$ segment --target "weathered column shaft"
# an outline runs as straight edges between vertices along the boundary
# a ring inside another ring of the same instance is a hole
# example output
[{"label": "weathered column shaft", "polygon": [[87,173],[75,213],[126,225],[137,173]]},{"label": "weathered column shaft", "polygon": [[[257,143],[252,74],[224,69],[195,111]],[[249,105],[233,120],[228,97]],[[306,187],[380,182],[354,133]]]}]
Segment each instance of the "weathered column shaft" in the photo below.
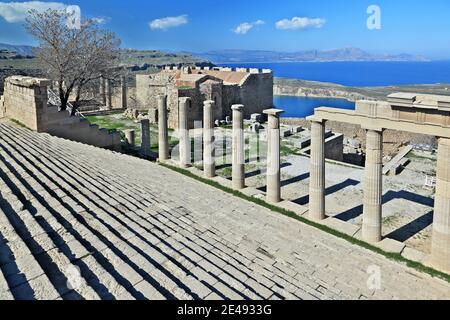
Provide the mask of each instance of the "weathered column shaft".
[{"label": "weathered column shaft", "polygon": [[191,165],[191,146],[189,133],[188,118],[188,107],[190,103],[190,98],[179,98],[179,144],[180,162],[180,166],[185,168]]},{"label": "weathered column shaft", "polygon": [[435,200],[433,224],[433,228],[431,252],[431,263],[433,267],[446,272],[450,272],[450,139],[440,138],[439,140],[437,168],[437,172]]},{"label": "weathered column shaft", "polygon": [[135,145],[135,130],[126,130],[124,131],[125,135],[125,140],[128,145],[134,147]]},{"label": "weathered column shaft", "polygon": [[280,180],[281,176],[280,171],[280,116],[283,110],[275,109],[270,109],[263,112],[268,115],[267,138],[267,191],[266,196],[268,202],[277,203],[281,201],[281,184]]},{"label": "weathered column shaft", "polygon": [[321,121],[311,121],[311,141],[310,174],[309,197],[309,216],[315,220],[322,220],[326,218],[325,207],[325,137],[325,122]]},{"label": "weathered column shaft", "polygon": [[382,175],[383,139],[382,130],[371,130],[367,130],[366,139],[366,161],[364,175],[364,185],[363,214],[362,236],[365,241],[372,242],[379,242],[382,238]]},{"label": "weathered column shaft", "polygon": [[121,92],[122,104],[122,108],[125,109],[127,108],[127,85],[126,76],[122,76],[121,83]]},{"label": "weathered column shaft", "polygon": [[107,79],[106,82],[106,105],[107,109],[111,109],[112,107],[112,84],[110,79]]},{"label": "weathered column shaft", "polygon": [[150,129],[150,123],[148,119],[144,119],[142,120],[141,121],[141,154],[146,158],[150,157],[151,150]]},{"label": "weathered column shaft", "polygon": [[245,145],[244,135],[243,118],[243,105],[232,105],[232,121],[233,125],[232,144],[232,182],[233,188],[239,190],[245,187]]},{"label": "weathered column shaft", "polygon": [[215,102],[211,100],[208,100],[204,102],[203,143],[204,144],[203,161],[204,172],[205,176],[210,178],[216,176],[215,169],[215,148],[214,143],[215,143],[213,118]]},{"label": "weathered column shaft", "polygon": [[158,126],[159,138],[158,143],[159,157],[159,161],[164,161],[169,159],[169,149],[168,130],[167,107],[167,98],[164,94],[158,97]]},{"label": "weathered column shaft", "polygon": [[103,105],[106,106],[106,79],[102,76],[100,79],[100,90],[101,100]]}]

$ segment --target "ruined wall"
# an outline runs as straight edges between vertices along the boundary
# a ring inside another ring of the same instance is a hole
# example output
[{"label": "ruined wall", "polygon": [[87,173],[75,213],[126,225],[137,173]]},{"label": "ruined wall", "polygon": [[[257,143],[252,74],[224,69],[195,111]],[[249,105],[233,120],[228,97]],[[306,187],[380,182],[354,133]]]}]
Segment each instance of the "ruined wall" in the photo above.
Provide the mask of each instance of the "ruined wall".
[{"label": "ruined wall", "polygon": [[262,113],[263,110],[273,108],[273,73],[269,70],[250,69],[251,73],[240,89],[240,103],[244,105],[244,118],[249,119],[252,113]]},{"label": "ruined wall", "polygon": [[4,96],[2,96],[4,95],[0,96],[0,119],[4,117],[5,116],[4,101]]},{"label": "ruined wall", "polygon": [[46,114],[48,97],[47,92],[47,88],[50,84],[51,80],[19,76],[13,76],[5,79],[3,109],[4,107],[4,116],[8,118],[17,120],[29,128],[36,131],[41,132],[45,131],[47,122]]},{"label": "ruined wall", "polygon": [[[242,80],[240,84],[222,83],[213,79],[207,79],[196,88],[186,88],[188,87],[177,88],[175,81],[170,74],[158,73],[147,75],[136,75],[136,109],[149,112],[151,122],[156,122],[157,118],[157,103],[159,94],[168,96],[169,122],[169,127],[174,128],[178,127],[178,97],[191,97],[191,110],[189,113],[189,127],[193,128],[195,119],[201,121],[203,117],[203,102],[206,100],[212,100],[216,102],[214,120],[223,120],[227,116],[232,116],[231,107],[234,104],[244,104],[244,117],[249,119],[252,113],[262,113],[262,111],[273,107],[273,74],[271,70],[261,69],[246,69],[218,68],[219,70],[230,71],[248,72],[249,74]],[[176,68],[170,67],[169,70],[173,70]],[[209,68],[204,68],[204,70],[209,70]]]},{"label": "ruined wall", "polygon": [[[235,85],[227,85],[223,87],[222,101],[223,107],[223,115],[224,119],[227,116],[232,116],[232,113],[231,106],[235,104],[240,104],[241,99],[240,94],[240,89],[238,85],[237,84]],[[244,106],[245,110],[246,106]]]},{"label": "ruined wall", "polygon": [[343,151],[344,146],[343,143],[344,137],[341,133],[331,137],[325,140],[325,158],[330,159],[341,162],[344,160],[344,156]]},{"label": "ruined wall", "polygon": [[[204,98],[196,88],[185,88],[179,90],[179,97],[189,97],[191,100],[190,104],[188,107],[188,125],[189,129],[194,129],[194,121],[202,121],[203,117],[203,104]],[[176,125],[174,128],[178,127],[178,121]]]},{"label": "ruined wall", "polygon": [[159,74],[153,74],[149,75],[136,75],[136,95],[135,108],[149,113],[151,123],[157,123],[158,96],[162,95],[166,95],[167,99],[168,117],[169,127],[174,127],[178,125],[178,90],[170,76]]},{"label": "ruined wall", "polygon": [[211,100],[215,102],[213,113],[214,120],[220,120],[224,119],[223,108],[222,98],[223,92],[222,93],[223,86],[222,82],[211,81],[209,80],[200,85],[200,93],[204,100]]}]

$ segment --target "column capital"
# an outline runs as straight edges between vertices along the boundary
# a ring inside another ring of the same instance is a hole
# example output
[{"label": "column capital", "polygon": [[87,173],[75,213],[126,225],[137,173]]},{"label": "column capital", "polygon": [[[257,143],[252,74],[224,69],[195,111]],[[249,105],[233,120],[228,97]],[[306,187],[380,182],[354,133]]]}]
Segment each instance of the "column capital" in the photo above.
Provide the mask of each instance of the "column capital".
[{"label": "column capital", "polygon": [[278,109],[272,108],[274,109],[267,109],[263,111],[263,113],[268,115],[278,117],[283,113],[284,113],[284,110]]},{"label": "column capital", "polygon": [[244,109],[244,105],[240,104],[234,104],[236,105],[232,105],[231,108],[233,110],[235,110],[240,111]]},{"label": "column capital", "polygon": [[326,119],[320,118],[314,115],[312,116],[306,117],[306,120],[312,122],[320,123],[322,124],[326,124],[324,123],[328,120]]},{"label": "column capital", "polygon": [[210,105],[211,106],[215,104],[215,101],[211,100],[206,100],[203,102],[204,106]]},{"label": "column capital", "polygon": [[184,103],[185,103],[191,100],[191,98],[189,97],[180,97],[179,100],[179,102]]}]

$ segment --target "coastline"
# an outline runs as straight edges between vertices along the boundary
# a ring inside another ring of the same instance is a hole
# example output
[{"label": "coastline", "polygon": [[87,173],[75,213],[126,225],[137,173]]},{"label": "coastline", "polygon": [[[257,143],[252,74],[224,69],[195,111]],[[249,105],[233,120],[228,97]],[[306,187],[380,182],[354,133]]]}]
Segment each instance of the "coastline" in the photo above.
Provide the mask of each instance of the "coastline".
[{"label": "coastline", "polygon": [[322,98],[326,98],[345,99],[354,102],[358,100],[386,100],[387,95],[394,92],[414,92],[427,94],[446,95],[450,95],[450,84],[426,84],[404,85],[394,86],[372,87],[349,87],[333,83],[312,81],[274,77],[274,96],[292,96],[299,97]]}]

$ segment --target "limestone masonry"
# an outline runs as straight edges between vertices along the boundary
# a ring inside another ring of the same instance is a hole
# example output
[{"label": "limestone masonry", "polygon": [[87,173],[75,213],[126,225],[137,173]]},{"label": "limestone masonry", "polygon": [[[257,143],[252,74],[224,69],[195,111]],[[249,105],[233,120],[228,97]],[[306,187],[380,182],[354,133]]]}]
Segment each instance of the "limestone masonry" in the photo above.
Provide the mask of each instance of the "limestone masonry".
[{"label": "limestone masonry", "polygon": [[188,128],[194,128],[194,121],[201,121],[203,117],[203,101],[210,100],[215,102],[213,120],[222,120],[227,116],[231,116],[231,106],[235,104],[245,104],[244,118],[249,118],[254,113],[261,113],[265,109],[270,109],[273,104],[273,74],[271,70],[265,69],[232,68],[184,67],[180,69],[175,67],[167,67],[157,73],[148,75],[136,75],[136,92],[137,108],[149,112],[151,122],[156,123],[158,118],[158,96],[167,95],[168,119],[168,125],[172,128],[178,128],[178,99],[182,97],[189,97],[191,102],[188,108]]}]

